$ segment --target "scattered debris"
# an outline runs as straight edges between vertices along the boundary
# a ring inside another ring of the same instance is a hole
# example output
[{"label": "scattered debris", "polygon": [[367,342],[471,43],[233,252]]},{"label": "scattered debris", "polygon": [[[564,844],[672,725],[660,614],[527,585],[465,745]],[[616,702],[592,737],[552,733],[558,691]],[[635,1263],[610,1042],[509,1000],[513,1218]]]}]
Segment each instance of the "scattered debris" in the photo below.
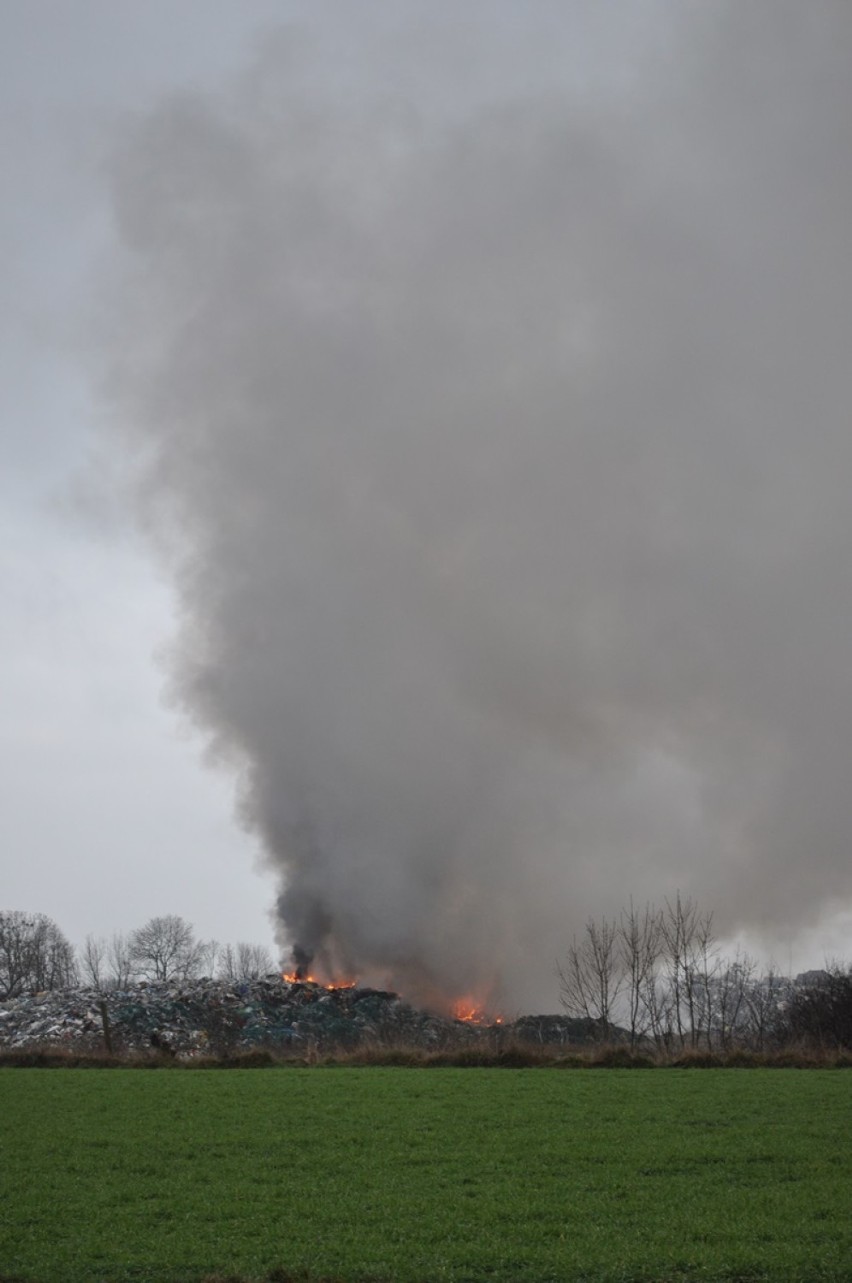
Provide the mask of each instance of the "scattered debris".
[{"label": "scattered debris", "polygon": [[207,1054],[219,1056],[258,1047],[282,1051],[325,1051],[368,1046],[408,1046],[433,1049],[477,1044],[486,1038],[504,1043],[512,1039],[546,1045],[592,1042],[591,1022],[556,1016],[528,1016],[515,1021],[486,1025],[446,1018],[413,1008],[393,992],[353,986],[329,987],[309,981],[291,982],[275,974],[260,979],[238,983],[207,979],[170,983],[145,983],[104,992],[88,989],[47,991],[6,1000],[0,1012],[0,1049],[19,1049],[36,1045],[99,1050],[108,1042],[117,1053],[154,1051],[183,1058]]}]

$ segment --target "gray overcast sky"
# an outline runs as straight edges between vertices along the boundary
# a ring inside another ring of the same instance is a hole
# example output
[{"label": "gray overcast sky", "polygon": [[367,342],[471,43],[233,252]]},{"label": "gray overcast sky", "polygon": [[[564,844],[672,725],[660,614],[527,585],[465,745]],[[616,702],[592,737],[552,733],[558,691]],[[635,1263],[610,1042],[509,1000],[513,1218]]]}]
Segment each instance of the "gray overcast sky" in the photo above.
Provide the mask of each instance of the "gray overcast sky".
[{"label": "gray overcast sky", "polygon": [[[601,137],[607,138],[606,115],[630,94],[635,76],[652,85],[657,65],[676,82],[670,56],[682,16],[700,27],[699,6],[637,0],[391,3],[156,0],[1,0],[0,5],[0,157],[4,192],[0,215],[0,535],[0,649],[1,905],[50,913],[76,943],[87,933],[131,928],[155,913],[180,912],[206,937],[271,943],[275,880],[256,866],[259,841],[234,823],[232,780],[200,765],[201,746],[163,701],[164,676],[155,658],[173,632],[171,591],[109,493],[109,464],[97,442],[102,413],[88,383],[97,292],[111,262],[113,230],[106,172],[113,149],[131,117],[143,117],[176,90],[214,98],[269,66],[305,98],[341,112],[370,95],[440,125],[486,108],[557,101],[567,87],[575,103],[596,103]],[[849,905],[834,881],[820,921],[807,914],[789,940],[794,968],[818,963],[824,952],[848,953]],[[839,11],[826,0],[826,18]]]},{"label": "gray overcast sky", "polygon": [[80,356],[94,266],[104,245],[109,220],[101,169],[111,130],[124,111],[143,109],[172,88],[202,86],[239,67],[278,5],[4,2],[0,9],[0,154],[4,193],[0,215],[0,426],[2,437],[0,601],[2,805],[0,815],[2,905],[48,912],[78,944],[86,933],[128,929],[156,913],[181,912],[207,937],[272,941],[267,915],[272,889],[253,873],[253,843],[233,824],[230,786],[198,766],[198,752],[162,705],[162,680],[153,658],[169,629],[170,602],[129,528],[76,502],[76,492],[87,488],[93,409]]}]

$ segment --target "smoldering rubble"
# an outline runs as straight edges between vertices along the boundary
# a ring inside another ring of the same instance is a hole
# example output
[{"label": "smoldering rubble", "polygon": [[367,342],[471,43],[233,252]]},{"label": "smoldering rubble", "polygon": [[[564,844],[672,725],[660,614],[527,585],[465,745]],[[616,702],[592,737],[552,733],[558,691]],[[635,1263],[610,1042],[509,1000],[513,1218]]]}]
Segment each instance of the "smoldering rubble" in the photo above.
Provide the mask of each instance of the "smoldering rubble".
[{"label": "smoldering rubble", "polygon": [[118,1054],[161,1054],[190,1058],[207,1055],[219,1056],[258,1048],[294,1055],[372,1047],[411,1047],[430,1050],[474,1044],[490,1033],[540,1044],[584,1044],[594,1040],[593,1022],[560,1016],[526,1017],[516,1021],[473,1023],[445,1018],[413,1007],[393,992],[355,986],[331,988],[312,982],[289,983],[276,974],[235,984],[205,978],[183,982],[146,983],[103,992],[88,988],[28,994],[6,1000],[0,1007],[0,1051],[38,1047],[102,1052],[106,1046]]}]

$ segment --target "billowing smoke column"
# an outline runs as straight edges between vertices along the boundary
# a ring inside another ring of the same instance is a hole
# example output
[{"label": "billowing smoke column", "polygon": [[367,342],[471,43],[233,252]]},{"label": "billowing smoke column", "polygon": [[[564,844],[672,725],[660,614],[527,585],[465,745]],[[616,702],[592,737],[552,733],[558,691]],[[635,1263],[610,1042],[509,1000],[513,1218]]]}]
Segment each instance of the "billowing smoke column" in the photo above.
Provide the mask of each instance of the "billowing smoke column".
[{"label": "billowing smoke column", "polygon": [[753,929],[777,941],[850,897],[852,717],[852,430],[852,256],[849,252],[852,8],[769,2],[683,12],[662,53],[623,77],[499,103],[441,84],[441,105],[428,99],[430,48],[438,66],[440,42],[414,42],[406,57],[427,59],[410,102],[293,84],[284,39],[228,95],[166,102],[124,131],[111,167],[121,252],[109,320],[108,413],[137,469],[144,514],[173,575],[180,622],[169,660],[172,693],[239,784],[240,814],[280,877],[280,936],[302,970],[384,980],[425,1001],[472,993],[516,1004],[540,1001],[571,932],[588,915],[681,890],[715,911],[720,929]]}]

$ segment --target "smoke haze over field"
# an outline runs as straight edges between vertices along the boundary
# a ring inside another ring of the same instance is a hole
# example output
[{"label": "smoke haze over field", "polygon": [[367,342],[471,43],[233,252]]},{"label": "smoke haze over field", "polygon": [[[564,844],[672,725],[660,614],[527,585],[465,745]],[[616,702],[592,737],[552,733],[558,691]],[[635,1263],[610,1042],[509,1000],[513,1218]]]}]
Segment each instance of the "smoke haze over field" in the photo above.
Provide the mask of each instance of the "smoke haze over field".
[{"label": "smoke haze over field", "polygon": [[[647,16],[678,12],[631,61],[618,31],[597,29],[583,6],[566,7],[561,36],[567,54],[594,29],[603,74],[566,73],[564,90],[535,92],[535,40],[520,45],[530,82],[503,97],[446,60],[464,38],[488,65],[490,30],[466,31],[447,5],[377,52],[375,87],[334,88],[303,69],[311,50],[297,30],[270,37],[247,74],[218,94],[172,98],[125,125],[110,170],[120,248],[100,345],[106,413],[138,476],[142,510],[175,582],[181,625],[168,657],[170,692],[238,782],[240,813],[281,878],[281,941],[310,951],[325,970],[391,982],[415,998],[472,993],[512,1004],[534,1003],[565,941],[587,916],[682,890],[716,912],[718,927],[778,943],[849,901],[852,821],[852,541],[850,395],[852,12],[845,3],[773,4],[648,7]],[[382,88],[381,65],[393,53],[413,87]]]}]

